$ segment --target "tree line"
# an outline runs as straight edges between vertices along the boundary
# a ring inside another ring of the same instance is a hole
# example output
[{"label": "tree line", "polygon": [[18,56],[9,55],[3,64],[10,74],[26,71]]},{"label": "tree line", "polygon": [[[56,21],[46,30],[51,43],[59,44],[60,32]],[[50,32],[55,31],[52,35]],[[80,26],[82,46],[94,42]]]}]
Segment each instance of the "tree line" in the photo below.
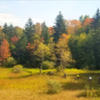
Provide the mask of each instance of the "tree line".
[{"label": "tree line", "polygon": [[50,64],[52,63],[54,67],[59,67],[64,70],[67,67],[73,67],[83,69],[100,69],[100,60],[99,62],[100,56],[100,12],[98,8],[96,12],[93,17],[94,18],[90,18],[89,15],[84,15],[86,16],[81,15],[78,20],[68,20],[64,19],[62,14],[60,11],[56,18],[54,26],[48,27],[45,22],[33,24],[33,22],[31,18],[30,17],[25,25],[25,28],[23,29],[17,26],[15,28],[12,24],[8,25],[7,24],[6,22],[3,26],[4,27],[0,27],[0,66],[11,67],[15,65],[16,64],[21,64],[25,67],[30,68],[38,68],[42,69],[43,65],[44,67],[44,62],[48,62]]}]

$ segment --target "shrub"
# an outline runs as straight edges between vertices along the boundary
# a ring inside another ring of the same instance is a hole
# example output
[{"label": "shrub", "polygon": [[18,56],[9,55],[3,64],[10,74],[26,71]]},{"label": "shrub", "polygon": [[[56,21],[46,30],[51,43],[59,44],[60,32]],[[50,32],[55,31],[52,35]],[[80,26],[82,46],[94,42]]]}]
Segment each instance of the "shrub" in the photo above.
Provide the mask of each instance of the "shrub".
[{"label": "shrub", "polygon": [[57,93],[59,92],[61,88],[61,84],[59,82],[51,80],[49,80],[48,83],[49,88],[48,93],[52,94]]},{"label": "shrub", "polygon": [[95,95],[98,97],[100,97],[100,89],[99,89],[95,91]]},{"label": "shrub", "polygon": [[94,90],[93,86],[90,90],[89,84],[86,84],[85,87],[85,91],[84,91],[78,96],[81,97],[79,96],[90,97],[100,97],[100,89]]},{"label": "shrub", "polygon": [[56,68],[57,72],[61,72],[62,71],[61,66],[59,66]]},{"label": "shrub", "polygon": [[54,63],[51,61],[44,61],[43,64],[43,69],[53,69],[54,67]]},{"label": "shrub", "polygon": [[13,57],[9,57],[7,60],[7,61],[5,65],[7,67],[13,67],[17,62]]},{"label": "shrub", "polygon": [[12,70],[13,73],[19,73],[23,71],[23,66],[21,65],[17,65],[13,67]]}]

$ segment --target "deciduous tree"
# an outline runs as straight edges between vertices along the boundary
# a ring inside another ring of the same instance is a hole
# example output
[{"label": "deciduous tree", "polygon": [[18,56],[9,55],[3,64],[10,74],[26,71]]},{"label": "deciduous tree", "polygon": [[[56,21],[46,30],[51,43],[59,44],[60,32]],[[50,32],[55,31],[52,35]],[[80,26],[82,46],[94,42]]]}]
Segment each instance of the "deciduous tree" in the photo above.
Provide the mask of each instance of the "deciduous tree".
[{"label": "deciduous tree", "polygon": [[5,38],[2,42],[2,44],[0,46],[0,61],[3,65],[4,63],[4,61],[5,63],[7,59],[11,54],[9,48],[9,44],[6,40]]},{"label": "deciduous tree", "polygon": [[12,44],[16,44],[18,42],[18,38],[15,36],[11,38],[11,40]]},{"label": "deciduous tree", "polygon": [[44,44],[43,43],[39,44],[39,45],[36,51],[35,50],[35,55],[39,57],[41,60],[40,73],[41,74],[43,63],[43,62],[45,58],[45,56],[50,55],[50,49],[48,48],[49,47]]}]

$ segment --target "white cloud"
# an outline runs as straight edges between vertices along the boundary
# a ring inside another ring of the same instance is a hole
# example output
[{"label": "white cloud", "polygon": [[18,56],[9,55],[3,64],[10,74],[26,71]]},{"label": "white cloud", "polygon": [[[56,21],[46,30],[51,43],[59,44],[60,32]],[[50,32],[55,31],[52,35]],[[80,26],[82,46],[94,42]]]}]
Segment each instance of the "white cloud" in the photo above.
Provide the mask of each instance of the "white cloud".
[{"label": "white cloud", "polygon": [[12,23],[14,26],[18,26],[23,27],[23,22],[26,20],[19,18],[15,17],[14,15],[8,14],[0,13],[0,24],[3,25],[4,25],[5,22],[8,24]]},{"label": "white cloud", "polygon": [[[4,25],[4,23],[7,23],[9,25],[11,22],[14,26],[18,26],[24,28],[25,25],[28,19],[29,18],[19,18],[11,14],[0,13],[0,25]],[[33,22],[34,25],[36,22],[42,23],[44,20],[43,20],[40,18],[31,18]]]}]

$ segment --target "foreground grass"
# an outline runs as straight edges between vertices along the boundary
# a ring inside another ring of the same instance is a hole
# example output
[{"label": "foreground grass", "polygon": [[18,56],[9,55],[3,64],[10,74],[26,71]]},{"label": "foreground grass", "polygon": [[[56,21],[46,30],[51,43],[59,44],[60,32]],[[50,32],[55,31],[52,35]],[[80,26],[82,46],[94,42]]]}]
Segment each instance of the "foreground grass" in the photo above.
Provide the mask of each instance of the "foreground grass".
[{"label": "foreground grass", "polygon": [[[41,75],[37,74],[39,73],[39,69],[24,69],[24,71],[23,72],[19,74],[15,74],[11,72],[11,69],[4,69],[0,68],[0,100],[99,100],[100,98],[95,98],[87,97],[89,98],[82,96],[78,96],[85,90],[84,86],[88,83],[89,83],[91,89],[93,86],[95,90],[99,88],[100,86],[100,84],[98,84],[98,79],[100,75],[100,71],[90,71],[84,70],[70,69],[66,69],[65,71],[67,75],[67,77],[66,79],[62,78],[63,74],[64,73],[56,73],[56,70],[54,69],[53,68],[54,74],[55,75],[51,76],[47,75],[47,72],[52,70],[43,70]],[[48,82],[48,80],[55,80],[62,84],[62,87],[60,93],[56,94],[47,94],[48,88],[49,88],[47,84]],[[91,83],[88,82],[88,76],[91,75],[93,79]],[[76,80],[76,74],[78,74],[80,75],[80,79],[78,80]]]}]

